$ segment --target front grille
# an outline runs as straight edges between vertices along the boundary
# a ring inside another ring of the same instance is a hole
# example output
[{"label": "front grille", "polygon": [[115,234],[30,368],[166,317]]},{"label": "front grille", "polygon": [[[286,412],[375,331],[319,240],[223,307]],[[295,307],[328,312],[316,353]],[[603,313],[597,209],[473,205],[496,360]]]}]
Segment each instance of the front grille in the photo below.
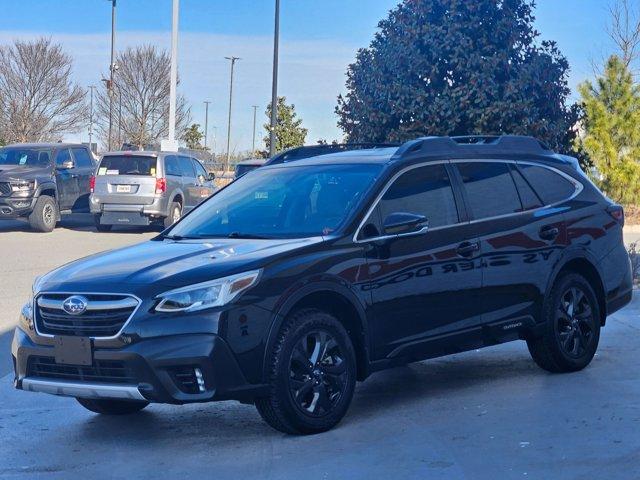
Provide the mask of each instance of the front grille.
[{"label": "front grille", "polygon": [[5,182],[0,182],[0,196],[7,196],[11,195],[12,191],[11,186],[9,183]]},{"label": "front grille", "polygon": [[131,316],[137,307],[138,301],[132,296],[124,295],[81,294],[86,301],[87,308],[83,313],[75,315],[67,313],[63,308],[64,301],[73,295],[67,294],[42,294],[37,298],[36,319],[36,326],[39,333],[51,335],[85,336],[94,337],[111,337],[117,335]]},{"label": "front grille", "polygon": [[122,362],[109,360],[94,360],[93,366],[80,366],[56,364],[54,358],[50,357],[35,356],[31,356],[28,361],[27,372],[27,377],[36,377],[70,381],[105,383],[130,384],[136,384],[137,382],[132,371]]}]

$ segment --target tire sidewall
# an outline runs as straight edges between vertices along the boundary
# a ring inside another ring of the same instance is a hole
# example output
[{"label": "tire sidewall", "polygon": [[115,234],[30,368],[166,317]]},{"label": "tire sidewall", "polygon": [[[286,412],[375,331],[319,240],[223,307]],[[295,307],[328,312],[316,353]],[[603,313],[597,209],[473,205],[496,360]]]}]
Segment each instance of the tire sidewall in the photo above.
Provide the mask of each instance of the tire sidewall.
[{"label": "tire sidewall", "polygon": [[[356,374],[356,359],[354,349],[348,334],[340,322],[330,315],[322,312],[314,312],[302,318],[286,335],[276,360],[275,393],[283,410],[288,418],[295,419],[295,428],[304,433],[314,433],[328,430],[339,422],[345,415],[351,402],[355,388]],[[289,364],[293,349],[299,340],[309,333],[317,330],[322,330],[332,335],[339,346],[345,357],[347,370],[346,387],[338,403],[331,412],[320,417],[314,417],[304,414],[295,403],[289,388]]]},{"label": "tire sidewall", "polygon": [[[595,292],[588,282],[582,276],[575,274],[567,274],[557,280],[552,290],[549,303],[547,301],[546,312],[547,334],[552,343],[552,353],[556,361],[571,370],[580,370],[589,364],[598,348],[600,333],[600,322],[601,314],[599,304]],[[595,319],[594,331],[595,339],[585,353],[579,358],[571,357],[566,354],[561,346],[559,337],[556,326],[557,319],[555,313],[559,303],[567,289],[572,287],[579,287],[583,292],[587,298]]]},{"label": "tire sidewall", "polygon": [[[57,222],[58,212],[57,203],[55,199],[49,196],[43,195],[38,198],[33,210],[29,216],[29,220],[31,227],[40,232],[50,232],[54,230]],[[45,220],[45,212],[49,206],[51,208],[52,216],[52,222],[48,223]]]}]

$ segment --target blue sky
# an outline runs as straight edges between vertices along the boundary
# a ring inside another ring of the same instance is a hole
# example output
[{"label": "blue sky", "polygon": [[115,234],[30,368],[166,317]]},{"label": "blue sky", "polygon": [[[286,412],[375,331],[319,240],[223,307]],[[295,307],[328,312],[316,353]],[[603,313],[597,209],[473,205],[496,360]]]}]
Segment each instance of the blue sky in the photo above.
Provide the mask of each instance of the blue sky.
[{"label": "blue sky", "polygon": [[[274,0],[181,0],[179,68],[182,81],[180,88],[192,106],[192,115],[195,122],[204,123],[204,100],[211,100],[209,145],[215,140],[219,152],[226,143],[226,118],[228,99],[228,66],[223,56],[235,55],[243,58],[237,66],[233,114],[232,148],[241,151],[251,147],[252,105],[259,105],[262,113],[270,97],[270,79]],[[337,94],[344,92],[345,67],[353,59],[358,48],[367,46],[376,30],[377,22],[399,2],[395,0],[281,0],[281,72],[279,93],[294,103],[309,130],[308,142],[315,142],[318,138],[341,139],[334,112]],[[76,60],[74,72],[77,81],[83,85],[97,84],[107,70],[109,59],[110,1],[103,0],[0,0],[3,15],[0,25],[0,44],[15,39],[45,35],[61,43]],[[592,61],[599,62],[613,50],[605,31],[608,0],[537,0],[536,25],[542,38],[556,40],[572,66],[570,83],[574,91],[577,84],[592,75]],[[171,18],[171,0],[118,0],[118,48],[145,43],[168,47]],[[264,122],[267,118],[261,113],[259,121]],[[86,141],[86,131],[78,135]],[[259,128],[259,138],[265,133]]]}]

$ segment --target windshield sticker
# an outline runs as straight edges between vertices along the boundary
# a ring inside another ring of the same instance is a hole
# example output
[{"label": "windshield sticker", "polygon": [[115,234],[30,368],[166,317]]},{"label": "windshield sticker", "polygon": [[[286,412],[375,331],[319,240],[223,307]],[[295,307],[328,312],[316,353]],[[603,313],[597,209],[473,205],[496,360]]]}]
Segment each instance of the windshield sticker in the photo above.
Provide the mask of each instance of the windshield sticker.
[{"label": "windshield sticker", "polygon": [[153,168],[153,166],[150,170],[150,174],[151,176],[155,176],[156,174],[156,168]]},{"label": "windshield sticker", "polygon": [[98,171],[98,175],[105,175],[107,171],[107,168],[105,167],[100,167]]},{"label": "windshield sticker", "polygon": [[107,175],[119,175],[119,170],[109,170],[109,168],[106,172]]},{"label": "windshield sticker", "polygon": [[258,200],[268,200],[269,196],[269,195],[268,191],[265,191],[261,192],[255,192],[255,199]]}]

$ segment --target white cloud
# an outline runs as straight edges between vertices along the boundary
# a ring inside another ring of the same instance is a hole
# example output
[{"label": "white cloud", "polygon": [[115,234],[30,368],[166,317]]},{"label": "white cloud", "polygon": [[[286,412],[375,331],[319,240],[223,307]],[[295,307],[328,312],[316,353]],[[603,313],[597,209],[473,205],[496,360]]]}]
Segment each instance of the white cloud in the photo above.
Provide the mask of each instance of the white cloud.
[{"label": "white cloud", "polygon": [[[204,126],[204,100],[212,101],[209,112],[209,133],[211,146],[214,132],[213,126],[217,127],[217,152],[226,150],[226,139],[229,81],[229,62],[223,57],[233,55],[243,58],[236,65],[232,130],[232,150],[243,150],[251,148],[253,112],[251,105],[259,105],[257,136],[259,142],[264,135],[262,125],[266,120],[264,111],[271,96],[272,38],[268,36],[234,36],[187,32],[181,34],[179,42],[179,73],[181,81],[179,91],[185,95],[192,106],[192,119]],[[287,41],[281,40],[280,59],[279,94],[286,96],[289,102],[295,103],[297,111],[309,130],[308,143],[314,143],[318,138],[340,139],[343,135],[336,125],[337,118],[334,112],[337,95],[344,92],[346,66],[354,59],[358,47],[331,40]],[[97,85],[108,70],[110,47],[110,34],[51,34],[50,38],[60,43],[74,59],[74,76],[81,85]],[[170,32],[130,32],[117,32],[117,49],[148,43],[169,48]],[[40,36],[32,32],[6,32],[0,32],[0,43],[5,44],[17,38],[26,39]],[[81,136],[86,141],[86,131]]]}]

